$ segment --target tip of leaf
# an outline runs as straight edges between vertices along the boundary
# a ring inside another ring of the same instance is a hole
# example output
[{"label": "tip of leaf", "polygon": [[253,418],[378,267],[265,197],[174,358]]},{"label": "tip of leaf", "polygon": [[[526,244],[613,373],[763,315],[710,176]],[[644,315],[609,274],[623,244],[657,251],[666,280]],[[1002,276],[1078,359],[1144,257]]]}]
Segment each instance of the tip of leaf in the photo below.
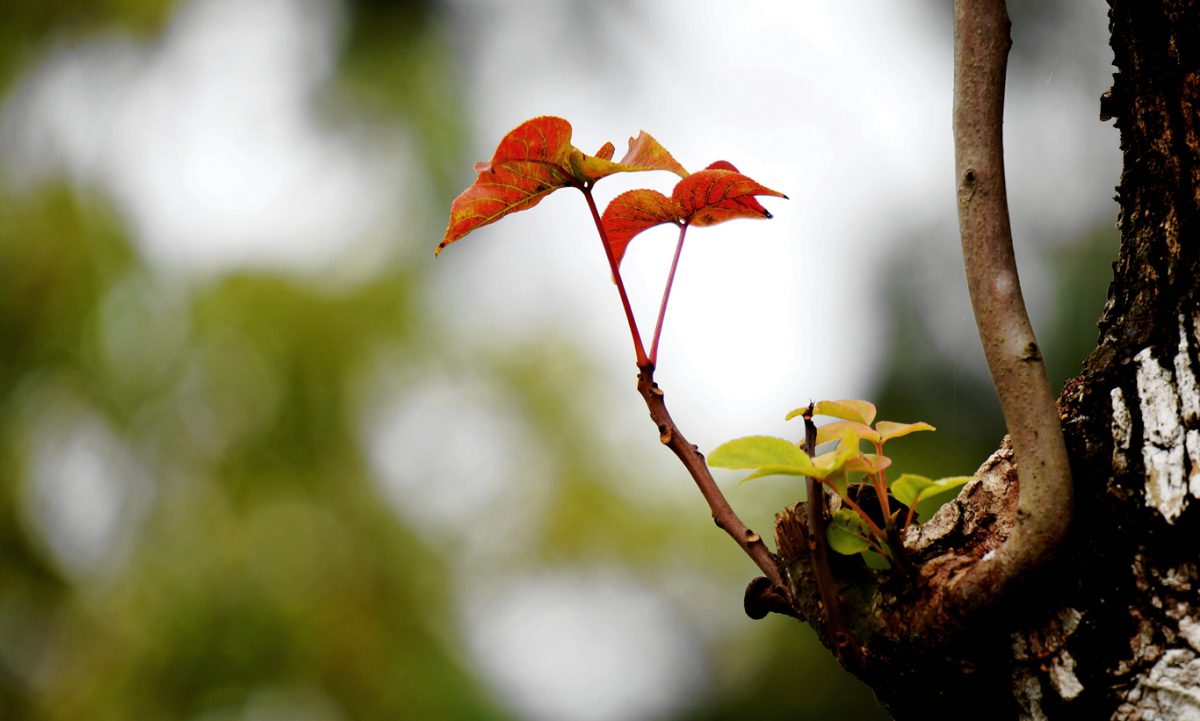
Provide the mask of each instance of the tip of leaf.
[{"label": "tip of leaf", "polygon": [[764,210],[764,217],[767,219],[771,219],[773,218],[773,214],[772,214],[768,211]]},{"label": "tip of leaf", "polygon": [[791,411],[786,415],[785,420],[790,420],[796,417],[805,415],[807,413],[811,410],[813,405],[797,408]]}]

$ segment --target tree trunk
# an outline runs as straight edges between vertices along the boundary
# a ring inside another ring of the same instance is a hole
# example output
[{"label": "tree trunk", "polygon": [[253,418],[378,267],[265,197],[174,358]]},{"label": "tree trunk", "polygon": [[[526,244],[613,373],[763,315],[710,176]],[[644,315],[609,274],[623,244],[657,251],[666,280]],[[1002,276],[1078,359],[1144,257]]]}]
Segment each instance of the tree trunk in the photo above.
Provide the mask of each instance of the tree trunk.
[{"label": "tree trunk", "polygon": [[[842,660],[871,685],[895,719],[1097,719],[1142,720],[1200,719],[1200,511],[1193,507],[1200,498],[1200,227],[1200,4],[1192,0],[1110,0],[1110,23],[1117,75],[1101,103],[1101,117],[1117,119],[1125,161],[1118,193],[1122,242],[1096,348],[1079,376],[1066,384],[1059,403],[1074,479],[1076,505],[1067,540],[1049,565],[1021,581],[992,606],[957,613],[943,598],[962,573],[999,546],[1013,527],[1016,504],[1016,473],[1010,449],[1001,448],[958,499],[906,541],[920,568],[917,580],[879,581],[845,559],[835,568],[849,630],[860,652]],[[807,541],[807,519],[799,506],[781,514],[777,530],[781,559],[788,566],[797,613],[825,634]]]}]

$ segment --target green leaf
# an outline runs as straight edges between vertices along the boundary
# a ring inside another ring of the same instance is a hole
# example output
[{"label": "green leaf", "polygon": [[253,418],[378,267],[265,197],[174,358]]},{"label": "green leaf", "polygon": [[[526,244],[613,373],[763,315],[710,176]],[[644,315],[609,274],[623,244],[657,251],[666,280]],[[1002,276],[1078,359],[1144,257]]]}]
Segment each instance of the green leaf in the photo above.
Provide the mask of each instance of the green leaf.
[{"label": "green leaf", "polygon": [[965,483],[972,479],[967,476],[956,477],[939,480],[947,482],[936,490],[932,490],[922,495],[916,507],[916,511],[920,518],[928,519],[944,505],[956,498]]},{"label": "green leaf", "polygon": [[741,485],[758,478],[773,476],[803,476],[808,477],[812,475],[809,469],[804,469],[793,466],[763,466],[753,473],[739,481],[737,485]]},{"label": "green leaf", "polygon": [[893,480],[890,486],[890,491],[893,496],[906,506],[915,507],[921,492],[933,484],[932,479],[916,474],[906,473]]},{"label": "green leaf", "polygon": [[845,399],[836,401],[821,401],[816,404],[813,415],[824,415],[850,421],[855,421],[869,425],[875,419],[877,411],[875,406],[870,402],[854,399]]},{"label": "green leaf", "polygon": [[887,421],[879,421],[875,427],[879,433],[881,443],[892,439],[902,437],[915,432],[924,431],[932,431],[936,430],[933,426],[925,422],[917,422],[904,424]]},{"label": "green leaf", "polygon": [[887,570],[891,568],[891,564],[885,556],[875,551],[867,550],[861,554],[866,565],[873,570]]},{"label": "green leaf", "polygon": [[827,474],[824,478],[820,479],[822,483],[832,490],[840,497],[846,498],[848,494],[848,481],[846,473],[839,471]]},{"label": "green leaf", "polygon": [[820,479],[824,479],[836,472],[841,471],[848,461],[861,455],[858,436],[853,429],[847,429],[837,447],[833,450],[819,455],[811,460],[812,470],[805,474]]},{"label": "green leaf", "polygon": [[748,437],[733,439],[716,447],[708,456],[708,464],[715,468],[730,468],[734,469],[753,468],[757,469],[768,468],[776,469],[773,473],[780,473],[781,469],[792,469],[797,472],[791,475],[803,475],[802,470],[812,469],[812,458],[789,440],[773,437],[773,435],[748,435]]},{"label": "green leaf", "polygon": [[870,529],[858,514],[849,509],[841,509],[834,513],[827,531],[827,538],[829,546],[832,550],[844,555],[853,555],[868,550],[872,544],[872,533]]},{"label": "green leaf", "polygon": [[895,498],[909,507],[914,508],[922,518],[927,518],[941,506],[955,497],[963,485],[971,480],[972,476],[955,476],[934,480],[915,474],[906,473],[897,478],[891,485],[890,491]]}]

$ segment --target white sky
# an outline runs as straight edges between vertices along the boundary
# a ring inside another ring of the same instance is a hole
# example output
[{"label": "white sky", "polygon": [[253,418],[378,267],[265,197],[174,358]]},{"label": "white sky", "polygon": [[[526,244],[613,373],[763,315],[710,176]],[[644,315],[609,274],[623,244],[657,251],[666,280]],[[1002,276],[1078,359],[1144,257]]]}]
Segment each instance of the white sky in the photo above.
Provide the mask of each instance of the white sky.
[{"label": "white sky", "polygon": [[[740,221],[690,232],[664,333],[658,375],[680,424],[703,449],[745,433],[794,434],[783,413],[814,398],[867,395],[884,352],[884,260],[906,236],[933,231],[938,252],[955,253],[949,19],[928,15],[939,3],[673,0],[572,4],[556,0],[453,0],[449,14],[472,118],[472,158],[486,160],[503,134],[528,117],[554,113],[573,121],[576,144],[589,152],[647,129],[691,170],[723,158],[791,200],[764,199],[771,221]],[[313,100],[335,72],[342,13],[333,0],[187,0],[153,45],[115,36],[54,49],[0,108],[0,159],[18,184],[58,171],[114,200],[147,258],[166,272],[198,279],[252,265],[320,276],[332,265],[365,268],[397,237],[395,198],[420,192],[419,171],[406,164],[402,141],[382,152],[361,132],[317,120]],[[528,583],[507,585],[480,626],[478,589],[464,585],[464,633],[480,673],[519,714],[537,718],[658,718],[685,701],[707,671],[661,674],[693,652],[657,596],[628,579],[586,580],[549,571]],[[615,436],[658,445],[633,389],[634,362],[619,303],[581,197],[569,191],[475,233],[433,261],[434,237],[408,257],[427,258],[433,280],[427,303],[460,356],[553,329],[573,338],[602,361],[601,407]],[[1115,131],[1097,121],[1097,100],[1106,83],[1106,24],[1102,2],[1075,8],[1064,48],[1010,92],[1007,117],[1010,190],[1026,294],[1036,309],[1046,302],[1051,270],[1038,268],[1030,237],[1065,240],[1107,212],[1118,165]],[[393,408],[372,407],[362,442],[388,498],[426,537],[453,536],[470,517],[426,472],[464,479],[477,499],[504,503],[517,469],[474,459],[429,452],[421,423],[440,403],[472,403],[469,419],[480,434],[503,426],[504,408],[483,388],[439,378],[430,387],[406,386],[392,393]],[[55,500],[65,492],[101,488],[109,475],[79,470],[105,429],[79,425],[61,460],[39,466],[46,479],[29,512],[38,524],[77,513]],[[673,243],[670,228],[639,236],[623,267],[647,342]],[[947,349],[976,353],[958,269],[947,268],[945,299],[935,310]],[[117,512],[101,503],[101,514],[58,545],[66,563],[86,563],[77,550],[110,533]],[[601,183],[599,201],[642,183],[668,192],[674,176],[642,174]],[[570,7],[584,8],[596,33],[572,33]],[[510,428],[479,447],[499,457],[513,440]],[[617,615],[603,634],[596,625],[597,602]],[[657,696],[647,696],[637,679],[655,678]],[[410,450],[416,467],[397,457],[397,448]],[[583,692],[606,688],[603,704]]]}]

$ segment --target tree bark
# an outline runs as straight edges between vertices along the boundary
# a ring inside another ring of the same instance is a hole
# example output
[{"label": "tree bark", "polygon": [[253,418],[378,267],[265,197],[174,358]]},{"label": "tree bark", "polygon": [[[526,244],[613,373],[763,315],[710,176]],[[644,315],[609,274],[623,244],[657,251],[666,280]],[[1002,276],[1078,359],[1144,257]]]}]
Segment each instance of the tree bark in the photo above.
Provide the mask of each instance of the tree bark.
[{"label": "tree bark", "polygon": [[[1200,719],[1200,445],[1200,83],[1200,4],[1192,0],[1110,0],[1110,30],[1117,74],[1101,102],[1101,119],[1116,118],[1125,162],[1117,194],[1122,240],[1096,349],[1058,399],[1070,459],[1076,503],[1073,524],[1054,558],[987,606],[971,609],[952,603],[946,589],[1010,538],[1017,514],[1017,469],[1007,444],[988,461],[958,499],[905,539],[918,569],[915,580],[900,582],[871,574],[850,559],[837,559],[834,569],[849,630],[861,652],[854,672],[866,681],[896,719],[1096,719],[1137,720]],[[800,504],[779,515],[776,534],[798,615],[814,625],[827,641],[807,547],[808,517]]]}]

